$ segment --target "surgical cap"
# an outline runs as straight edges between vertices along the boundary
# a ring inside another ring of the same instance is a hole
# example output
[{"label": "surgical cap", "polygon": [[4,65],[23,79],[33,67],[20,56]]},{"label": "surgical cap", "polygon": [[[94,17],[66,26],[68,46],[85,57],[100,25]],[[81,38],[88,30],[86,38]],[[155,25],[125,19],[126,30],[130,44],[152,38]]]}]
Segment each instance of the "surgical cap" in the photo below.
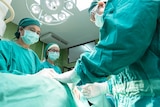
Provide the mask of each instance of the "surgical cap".
[{"label": "surgical cap", "polygon": [[47,51],[53,47],[58,47],[59,49],[59,46],[57,44],[53,43],[49,43],[49,45],[48,43],[46,47],[45,47],[43,55],[46,60],[47,58]]},{"label": "surgical cap", "polygon": [[19,38],[20,34],[19,33],[19,27],[23,27],[24,28],[30,25],[36,25],[40,27],[40,22],[37,20],[30,18],[24,18],[19,22],[18,26],[17,31],[15,34],[16,38]]}]

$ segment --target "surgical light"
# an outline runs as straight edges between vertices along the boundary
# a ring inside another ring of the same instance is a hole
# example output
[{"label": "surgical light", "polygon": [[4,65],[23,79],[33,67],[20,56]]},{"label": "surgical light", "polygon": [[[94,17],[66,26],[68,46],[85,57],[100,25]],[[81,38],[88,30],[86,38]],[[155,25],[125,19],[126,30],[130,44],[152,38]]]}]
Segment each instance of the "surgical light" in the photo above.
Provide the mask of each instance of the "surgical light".
[{"label": "surgical light", "polygon": [[74,5],[75,4],[71,2],[67,2],[65,5],[68,10],[73,9]]},{"label": "surgical light", "polygon": [[48,15],[44,16],[44,21],[48,23],[49,23],[53,20],[52,16]]},{"label": "surgical light", "polygon": [[51,25],[57,25],[65,22],[70,16],[74,15],[74,12],[73,12],[75,8],[76,4],[76,0],[26,0],[26,4],[27,8],[30,12],[30,13],[35,19],[39,20],[42,24]]},{"label": "surgical light", "polygon": [[67,16],[63,13],[60,13],[59,16],[60,21],[61,20],[65,20]]},{"label": "surgical light", "polygon": [[31,9],[32,13],[37,14],[39,14],[41,10],[39,6],[37,4],[33,4],[31,7]]},{"label": "surgical light", "polygon": [[33,17],[38,20],[43,24],[50,25],[56,25],[64,23],[68,19],[72,16],[74,15],[75,9],[78,9],[79,11],[80,12],[86,9],[91,5],[89,4],[93,1],[91,0],[26,0],[26,4],[27,8],[32,16]]}]

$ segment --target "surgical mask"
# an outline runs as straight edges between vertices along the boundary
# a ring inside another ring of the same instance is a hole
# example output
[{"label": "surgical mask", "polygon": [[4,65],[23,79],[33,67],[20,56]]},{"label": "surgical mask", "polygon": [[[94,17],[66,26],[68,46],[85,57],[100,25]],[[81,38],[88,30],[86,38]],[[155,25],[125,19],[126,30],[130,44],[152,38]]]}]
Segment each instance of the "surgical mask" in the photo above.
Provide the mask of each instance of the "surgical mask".
[{"label": "surgical mask", "polygon": [[103,14],[101,15],[100,16],[97,12],[95,15],[95,25],[100,28],[103,26],[104,22],[103,18]]},{"label": "surgical mask", "polygon": [[59,52],[49,52],[48,54],[48,58],[52,61],[54,61],[58,59],[60,55]]},{"label": "surgical mask", "polygon": [[22,36],[21,37],[24,43],[28,45],[34,44],[35,43],[39,41],[39,35],[35,32],[28,30],[24,30],[24,35]]}]

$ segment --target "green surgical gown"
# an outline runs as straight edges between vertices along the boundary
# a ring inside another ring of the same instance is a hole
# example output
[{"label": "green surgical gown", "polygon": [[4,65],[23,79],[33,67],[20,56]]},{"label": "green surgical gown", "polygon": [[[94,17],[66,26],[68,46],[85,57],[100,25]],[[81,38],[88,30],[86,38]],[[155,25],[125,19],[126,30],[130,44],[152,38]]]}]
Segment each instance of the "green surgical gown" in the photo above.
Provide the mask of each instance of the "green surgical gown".
[{"label": "green surgical gown", "polygon": [[50,68],[54,69],[57,73],[61,74],[62,72],[60,68],[58,66],[50,64],[48,61],[45,61],[44,63],[43,61],[41,67],[44,68]]},{"label": "green surgical gown", "polygon": [[92,52],[87,52],[82,54],[80,58],[76,63],[75,68],[76,71],[80,76],[83,82],[83,83],[90,82],[99,81],[103,78],[109,75],[121,73],[125,68],[129,66],[129,70],[137,76],[132,79],[159,79],[160,77],[160,20],[160,1],[156,0],[123,0],[119,1],[115,0],[109,0],[104,11],[104,24],[100,31],[99,37],[99,41]]},{"label": "green surgical gown", "polygon": [[38,57],[35,52],[30,49],[23,48],[23,47],[16,43],[15,42],[2,40],[1,42],[0,40],[0,72],[6,73],[10,73],[22,75],[25,74],[33,74],[39,71],[40,67],[40,61]]},{"label": "green surgical gown", "polygon": [[[116,107],[158,107],[160,104],[160,88],[158,84],[160,84],[160,0],[109,0],[105,8],[103,17],[104,19],[104,24],[102,28],[100,28],[99,41],[92,52],[83,53],[80,57],[75,66],[75,70],[81,79],[81,83],[84,84],[91,82],[96,82],[94,81],[100,82],[109,75],[115,75],[113,77],[112,88],[110,88],[116,98]],[[97,0],[94,0],[91,6],[91,9],[95,5]]]}]

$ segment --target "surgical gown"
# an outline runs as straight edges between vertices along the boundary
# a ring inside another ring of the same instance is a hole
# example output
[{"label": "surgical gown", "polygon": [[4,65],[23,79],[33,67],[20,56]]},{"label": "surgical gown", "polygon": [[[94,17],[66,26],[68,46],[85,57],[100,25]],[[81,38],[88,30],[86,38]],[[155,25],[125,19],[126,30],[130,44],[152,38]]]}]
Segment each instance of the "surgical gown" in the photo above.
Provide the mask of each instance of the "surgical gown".
[{"label": "surgical gown", "polygon": [[1,42],[0,40],[0,72],[6,73],[19,74],[17,75],[30,74],[34,74],[40,70],[40,64],[41,64],[39,59],[37,55],[36,56],[35,52],[30,49],[23,48],[23,47],[16,43],[15,42],[2,40]]},{"label": "surgical gown", "polygon": [[58,66],[50,64],[48,61],[45,61],[44,63],[43,61],[41,67],[44,68],[50,68],[54,69],[57,73],[61,74],[62,72],[60,68]]},{"label": "surgical gown", "polygon": [[[113,78],[112,87],[110,91],[114,94],[117,99],[116,106],[121,107],[156,107],[160,106],[160,85],[159,87],[160,81],[160,0],[109,0],[105,8],[104,13],[104,24],[100,31],[99,37],[99,41],[92,52],[82,54],[79,60],[76,62],[75,69],[78,75],[80,75],[82,83],[83,84],[90,82],[94,82],[96,81],[100,82],[109,75],[115,75]],[[91,4],[95,6],[95,1]]]}]

